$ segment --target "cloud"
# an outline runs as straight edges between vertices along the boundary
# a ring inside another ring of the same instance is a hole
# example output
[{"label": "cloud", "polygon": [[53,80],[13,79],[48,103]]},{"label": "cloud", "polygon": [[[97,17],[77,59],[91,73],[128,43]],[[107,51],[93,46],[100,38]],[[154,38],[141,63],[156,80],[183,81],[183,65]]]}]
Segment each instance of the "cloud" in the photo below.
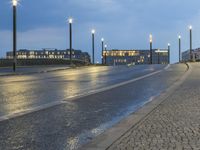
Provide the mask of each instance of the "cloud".
[{"label": "cloud", "polygon": [[[57,28],[37,28],[39,29],[35,29],[23,32],[18,32],[17,37],[17,45],[18,49],[32,49],[51,48],[63,48],[64,46],[65,41],[66,41],[63,35],[64,32],[66,32],[65,29]],[[3,38],[0,39],[1,40],[0,43],[2,49],[1,53],[2,51],[1,55],[5,54],[6,51],[11,51],[12,49],[12,32],[10,31],[1,31],[0,34],[1,34]]]},{"label": "cloud", "polygon": [[104,12],[103,13],[116,11],[121,9],[121,5],[119,4],[117,0],[88,0],[84,2],[81,3],[80,0],[69,0],[69,4],[70,4],[77,7],[77,6],[83,9],[87,9],[96,10],[98,12],[102,12],[100,13]]},{"label": "cloud", "polygon": [[[188,24],[192,24],[194,27],[194,48],[199,46],[198,36],[200,32],[199,28],[200,24],[199,19],[200,13],[199,8],[200,0],[194,0],[190,1],[186,0],[175,0],[171,1],[165,0],[83,0],[58,0],[54,1],[44,0],[39,2],[28,0],[21,0],[21,4],[18,9],[18,47],[23,48],[40,48],[47,47],[64,48],[68,47],[68,29],[66,20],[70,16],[74,17],[73,32],[73,44],[75,48],[91,52],[91,44],[90,29],[95,27],[97,31],[96,38],[96,48],[99,57],[101,47],[99,41],[103,36],[106,39],[110,48],[129,49],[134,48],[145,49],[149,49],[148,36],[151,32],[154,36],[154,47],[164,48],[169,41],[172,45],[172,49],[174,61],[178,60],[176,52],[178,48],[177,39],[177,35],[181,34],[183,38],[183,50],[188,49]],[[0,0],[0,10],[2,10],[0,14],[0,49],[7,50],[12,48],[12,32],[12,9],[7,0]]]}]

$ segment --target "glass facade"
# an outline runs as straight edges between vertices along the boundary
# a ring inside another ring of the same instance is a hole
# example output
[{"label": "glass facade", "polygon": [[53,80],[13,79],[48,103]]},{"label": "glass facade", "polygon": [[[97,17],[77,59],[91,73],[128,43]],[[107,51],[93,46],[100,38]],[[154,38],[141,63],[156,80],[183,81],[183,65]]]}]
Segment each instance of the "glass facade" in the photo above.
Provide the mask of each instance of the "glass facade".
[{"label": "glass facade", "polygon": [[[120,65],[137,64],[149,64],[150,62],[150,50],[106,50],[108,51],[104,51],[103,54],[104,64],[111,65]],[[168,64],[168,50],[166,49],[154,49],[153,52],[153,64]]]},{"label": "glass facade", "polygon": [[[194,62],[195,61],[200,61],[200,48],[196,48],[198,49],[193,49],[191,52],[191,54]],[[182,52],[182,61],[190,61],[191,60],[190,51],[191,50],[186,50],[188,51]]]},{"label": "glass facade", "polygon": [[[23,49],[25,50],[20,50],[16,52],[17,59],[69,59],[70,57],[70,50],[56,50],[58,49],[52,50],[47,49],[39,50],[29,50]],[[75,59],[82,60],[86,62],[90,62],[90,56],[87,52],[83,52],[80,50],[72,50],[72,58]],[[13,59],[13,52],[7,52],[6,55],[7,59]]]}]

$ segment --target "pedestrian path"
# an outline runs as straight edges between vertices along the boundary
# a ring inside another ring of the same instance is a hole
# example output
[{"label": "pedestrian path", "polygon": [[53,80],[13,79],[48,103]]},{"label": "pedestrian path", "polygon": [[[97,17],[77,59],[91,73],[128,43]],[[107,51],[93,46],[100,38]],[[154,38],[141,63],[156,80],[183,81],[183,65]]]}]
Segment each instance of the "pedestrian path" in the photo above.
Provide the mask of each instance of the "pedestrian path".
[{"label": "pedestrian path", "polygon": [[96,138],[90,143],[80,149],[95,150],[161,150],[200,150],[200,63],[193,63],[189,64],[190,68],[181,79],[176,82],[173,86],[156,98],[150,103],[145,106],[138,111],[128,117],[115,126]]},{"label": "pedestrian path", "polygon": [[183,84],[158,107],[154,110],[140,122],[136,125],[131,128],[127,133],[111,145],[108,149],[111,150],[127,150],[136,149],[140,150],[145,149],[167,149],[172,150],[170,149],[180,150],[178,149],[188,150],[192,149],[199,150],[200,148],[200,63],[196,64],[191,64],[192,68],[192,72],[191,73]]}]

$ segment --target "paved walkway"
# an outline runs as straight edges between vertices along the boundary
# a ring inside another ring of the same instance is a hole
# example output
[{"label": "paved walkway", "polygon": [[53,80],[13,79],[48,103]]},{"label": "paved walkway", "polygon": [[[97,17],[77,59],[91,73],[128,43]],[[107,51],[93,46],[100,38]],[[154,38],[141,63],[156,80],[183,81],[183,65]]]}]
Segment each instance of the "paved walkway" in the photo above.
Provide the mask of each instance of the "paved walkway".
[{"label": "paved walkway", "polygon": [[155,149],[155,150],[162,149],[167,149],[171,150],[175,149],[191,150],[191,149],[198,150],[200,149],[200,63],[196,64],[192,64],[192,72],[178,90],[171,95],[153,111],[141,121],[133,127],[123,136],[117,141],[111,145],[108,149],[111,150],[127,150],[136,149],[140,150]]},{"label": "paved walkway", "polygon": [[118,124],[104,133],[82,148],[84,150],[124,150],[200,150],[200,63],[194,63],[190,64],[190,68],[188,72],[183,76],[181,80],[177,81],[173,86],[150,103],[145,106],[138,111],[122,121]]}]

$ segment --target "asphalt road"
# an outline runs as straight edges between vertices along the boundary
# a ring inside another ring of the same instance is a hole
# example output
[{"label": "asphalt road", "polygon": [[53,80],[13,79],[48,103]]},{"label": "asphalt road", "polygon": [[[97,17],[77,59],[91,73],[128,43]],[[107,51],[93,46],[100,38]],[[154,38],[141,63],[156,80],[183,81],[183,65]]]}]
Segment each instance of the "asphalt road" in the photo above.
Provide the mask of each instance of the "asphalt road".
[{"label": "asphalt road", "polygon": [[14,76],[2,77],[0,79],[0,117],[5,115],[23,112],[24,111],[48,104],[55,104],[63,101],[75,96],[86,93],[105,87],[140,76],[147,74],[165,67],[156,65],[151,67],[147,66],[125,67],[93,67],[73,69],[66,70],[47,73],[43,73],[35,74]]},{"label": "asphalt road", "polygon": [[[101,92],[72,100],[70,98],[81,94],[100,89],[139,77],[162,69],[167,66],[161,65],[154,65],[150,66],[125,67],[92,67],[74,70],[67,70],[48,73],[18,76],[2,77],[0,81],[0,117],[7,115],[14,117],[12,119],[0,121],[0,149],[8,150],[13,149],[28,149],[32,150],[41,149],[55,150],[72,149],[76,149],[114,124],[143,105],[175,82],[186,70],[186,65],[173,65],[168,69],[156,74],[125,85]],[[42,109],[42,106],[56,103],[60,104],[44,109]],[[31,113],[27,110],[33,110],[38,107],[41,107],[41,110]],[[24,115],[20,116],[20,112],[24,112]]]}]

